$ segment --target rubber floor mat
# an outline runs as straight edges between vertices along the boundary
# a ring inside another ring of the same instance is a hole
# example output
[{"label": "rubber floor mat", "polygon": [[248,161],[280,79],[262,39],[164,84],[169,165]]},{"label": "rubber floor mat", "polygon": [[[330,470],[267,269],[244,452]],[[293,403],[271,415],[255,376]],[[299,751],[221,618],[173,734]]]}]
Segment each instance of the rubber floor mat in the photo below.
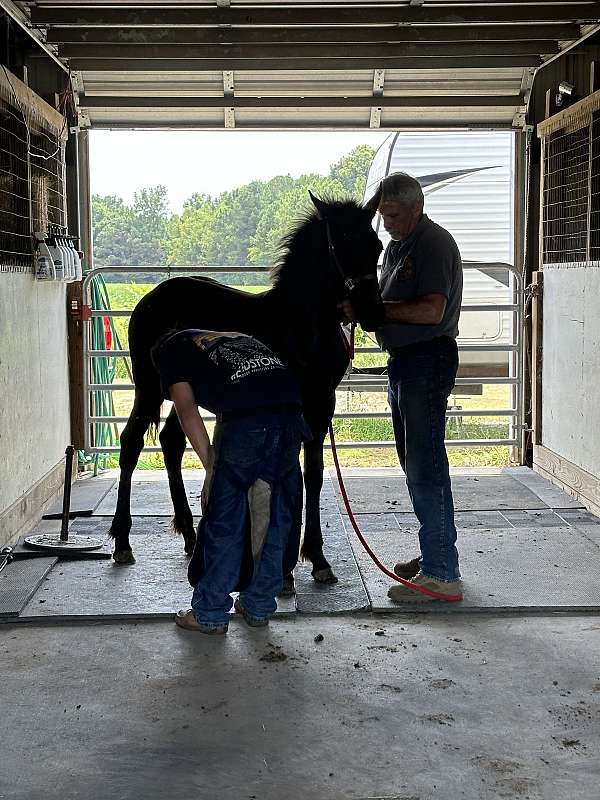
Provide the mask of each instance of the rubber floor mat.
[{"label": "rubber floor mat", "polygon": [[57,561],[57,557],[46,557],[10,562],[0,573],[0,619],[18,617],[23,609]]}]

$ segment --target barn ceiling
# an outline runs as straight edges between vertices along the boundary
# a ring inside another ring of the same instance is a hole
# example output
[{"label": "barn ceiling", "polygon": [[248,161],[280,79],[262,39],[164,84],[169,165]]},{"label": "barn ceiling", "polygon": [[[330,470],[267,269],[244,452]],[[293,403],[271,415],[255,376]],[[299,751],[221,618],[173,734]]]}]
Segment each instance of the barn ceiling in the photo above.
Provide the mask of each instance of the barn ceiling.
[{"label": "barn ceiling", "polygon": [[508,127],[520,125],[535,69],[600,22],[600,3],[581,1],[543,2],[416,0],[401,2],[354,0],[313,2],[290,0],[188,0],[130,0],[126,3],[109,0],[38,0],[17,3],[41,36],[71,70],[82,125],[95,128],[184,127],[215,129],[313,128],[390,129],[417,127]]}]

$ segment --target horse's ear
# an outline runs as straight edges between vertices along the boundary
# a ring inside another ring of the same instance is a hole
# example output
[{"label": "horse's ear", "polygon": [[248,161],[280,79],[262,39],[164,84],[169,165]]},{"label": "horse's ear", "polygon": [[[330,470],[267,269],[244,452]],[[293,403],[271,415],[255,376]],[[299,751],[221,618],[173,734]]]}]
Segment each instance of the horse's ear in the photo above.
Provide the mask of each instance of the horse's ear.
[{"label": "horse's ear", "polygon": [[369,212],[372,218],[373,218],[380,204],[382,195],[382,184],[380,183],[375,193],[367,202],[364,206],[365,210]]},{"label": "horse's ear", "polygon": [[318,217],[320,220],[324,220],[326,217],[326,205],[323,201],[318,198],[309,190],[308,192],[311,200],[317,211]]}]

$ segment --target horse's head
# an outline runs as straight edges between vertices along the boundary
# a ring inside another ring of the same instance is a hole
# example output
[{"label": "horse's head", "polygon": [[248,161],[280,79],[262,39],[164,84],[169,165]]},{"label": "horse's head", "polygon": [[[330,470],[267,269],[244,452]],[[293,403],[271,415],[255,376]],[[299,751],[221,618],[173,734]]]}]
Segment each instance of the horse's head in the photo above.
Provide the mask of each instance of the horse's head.
[{"label": "horse's head", "polygon": [[377,276],[377,265],[382,246],[372,226],[372,221],[377,209],[379,199],[377,195],[364,207],[352,201],[346,202],[330,202],[319,199],[309,192],[312,202],[316,209],[318,218],[323,226],[327,242],[330,277],[337,300],[349,299],[356,310],[358,320],[365,329],[372,330],[380,325],[382,317],[382,303],[379,291]]}]

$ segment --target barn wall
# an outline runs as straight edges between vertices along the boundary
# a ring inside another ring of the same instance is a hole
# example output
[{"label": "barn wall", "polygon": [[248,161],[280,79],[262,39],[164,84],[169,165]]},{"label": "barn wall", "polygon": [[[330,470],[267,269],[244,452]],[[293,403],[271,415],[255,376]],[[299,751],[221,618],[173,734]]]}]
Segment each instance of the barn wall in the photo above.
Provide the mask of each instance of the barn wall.
[{"label": "barn wall", "polygon": [[[47,507],[60,495],[64,480],[64,455],[66,446],[70,443],[69,390],[66,299],[67,284],[35,281],[32,263],[17,269],[5,250],[0,256],[0,545],[12,541],[21,533],[28,532]],[[40,50],[38,44],[17,26],[10,24],[3,15],[5,36],[0,43],[0,55],[5,68],[2,74],[11,87],[8,96],[12,104],[13,95],[20,97],[21,113],[34,129],[39,127],[48,133],[57,130],[63,131],[63,119],[56,109],[57,97],[65,88],[69,76]],[[70,212],[77,203],[77,191],[71,187],[73,167],[68,160],[73,147],[67,144],[67,200]],[[35,207],[34,226],[45,201],[61,207],[63,203],[40,196]],[[0,198],[0,210],[9,211],[6,191]],[[5,137],[3,148],[14,147],[14,141]],[[48,212],[48,222],[61,222],[51,216]],[[4,189],[16,189],[3,183]]]},{"label": "barn wall", "polygon": [[0,543],[5,543],[35,516],[60,487],[63,474],[61,469],[65,448],[69,441],[69,393],[64,284],[37,282],[31,274],[1,273],[0,278],[0,396],[2,400],[2,412],[0,416]]},{"label": "barn wall", "polygon": [[546,310],[544,321],[543,440],[544,446],[594,475],[600,474],[600,268],[544,269],[544,302]]},{"label": "barn wall", "polygon": [[[540,265],[538,242],[540,196],[539,183],[539,142],[534,128],[532,148],[528,242],[528,276],[539,270],[543,280],[541,297],[533,301],[541,305],[543,322],[535,333],[541,346],[536,355],[534,346],[534,372],[538,373],[541,395],[533,419],[534,436],[533,461],[534,468],[577,497],[595,512],[600,513],[600,268],[594,262],[571,265]],[[550,90],[550,114],[556,113],[551,103],[560,81],[565,80],[575,85],[575,100],[580,100],[598,88],[598,68],[600,50],[597,41],[590,41],[586,47],[578,48],[538,72],[533,89],[529,122],[535,126],[546,117],[546,94]]]}]

